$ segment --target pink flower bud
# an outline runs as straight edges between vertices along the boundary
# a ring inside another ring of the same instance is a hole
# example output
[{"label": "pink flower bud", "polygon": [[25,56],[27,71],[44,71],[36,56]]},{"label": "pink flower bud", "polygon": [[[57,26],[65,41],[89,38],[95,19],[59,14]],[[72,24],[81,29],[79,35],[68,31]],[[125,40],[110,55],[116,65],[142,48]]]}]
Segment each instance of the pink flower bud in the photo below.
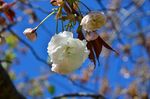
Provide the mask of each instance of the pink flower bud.
[{"label": "pink flower bud", "polygon": [[24,30],[23,34],[26,35],[27,38],[32,41],[35,41],[37,37],[36,29],[28,28]]}]

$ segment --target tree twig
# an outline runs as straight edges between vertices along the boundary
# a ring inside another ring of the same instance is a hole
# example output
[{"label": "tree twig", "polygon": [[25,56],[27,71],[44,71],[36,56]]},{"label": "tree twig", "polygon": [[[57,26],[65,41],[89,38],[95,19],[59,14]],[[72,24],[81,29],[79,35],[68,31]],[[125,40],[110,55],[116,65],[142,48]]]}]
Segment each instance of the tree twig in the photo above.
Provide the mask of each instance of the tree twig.
[{"label": "tree twig", "polygon": [[98,95],[94,94],[84,93],[73,93],[71,94],[66,94],[54,97],[52,98],[55,99],[61,99],[67,97],[91,97],[93,99],[107,99],[105,97],[99,94]]}]

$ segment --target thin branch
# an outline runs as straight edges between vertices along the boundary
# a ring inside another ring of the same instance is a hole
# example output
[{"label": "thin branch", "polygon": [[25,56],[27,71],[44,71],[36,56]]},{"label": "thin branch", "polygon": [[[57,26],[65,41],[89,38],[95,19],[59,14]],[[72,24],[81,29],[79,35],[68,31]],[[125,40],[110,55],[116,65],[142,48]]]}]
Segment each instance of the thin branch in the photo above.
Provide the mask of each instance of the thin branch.
[{"label": "thin branch", "polygon": [[137,11],[143,4],[145,1],[143,0],[144,1],[139,3],[141,4],[138,4],[138,7],[132,0],[132,3],[136,5],[136,8],[134,8],[134,5],[131,9],[130,7],[130,13],[126,16],[122,22],[123,24],[132,14],[133,16],[133,13]]},{"label": "thin branch", "polygon": [[71,94],[66,94],[55,97],[52,99],[60,99],[70,97],[91,97],[93,99],[107,99],[105,97],[99,94],[98,95],[94,94],[84,93],[75,93]]},{"label": "thin branch", "polygon": [[79,0],[80,3],[85,7],[86,7],[86,8],[90,13],[91,10],[88,6],[81,1]]},{"label": "thin branch", "polygon": [[70,78],[66,76],[62,76],[68,79],[73,85],[82,89],[90,92],[94,92],[95,91],[91,89],[80,84],[74,81]]}]

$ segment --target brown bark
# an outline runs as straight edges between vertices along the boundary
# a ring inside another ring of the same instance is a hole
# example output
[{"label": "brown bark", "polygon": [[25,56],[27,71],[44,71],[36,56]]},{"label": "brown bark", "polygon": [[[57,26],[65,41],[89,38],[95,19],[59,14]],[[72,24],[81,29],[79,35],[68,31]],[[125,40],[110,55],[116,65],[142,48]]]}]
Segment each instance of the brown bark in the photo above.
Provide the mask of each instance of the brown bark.
[{"label": "brown bark", "polygon": [[25,97],[18,92],[11,80],[6,70],[2,67],[1,62],[0,65],[0,99],[25,99]]}]

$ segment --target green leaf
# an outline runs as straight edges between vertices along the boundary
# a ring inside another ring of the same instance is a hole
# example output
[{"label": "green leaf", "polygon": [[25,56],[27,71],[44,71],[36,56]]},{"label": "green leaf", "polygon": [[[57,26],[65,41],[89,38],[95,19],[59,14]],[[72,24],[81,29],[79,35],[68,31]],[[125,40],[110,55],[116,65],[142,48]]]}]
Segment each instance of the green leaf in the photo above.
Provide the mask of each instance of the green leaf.
[{"label": "green leaf", "polygon": [[14,36],[12,35],[8,35],[10,36],[6,37],[6,43],[12,48],[16,47],[17,43],[18,43],[18,39]]},{"label": "green leaf", "polygon": [[10,73],[9,71],[9,75],[11,79],[12,80],[16,80],[16,74],[15,73],[11,71]]},{"label": "green leaf", "polygon": [[10,61],[14,59],[15,58],[16,58],[15,52],[14,54],[13,52],[9,50],[6,52],[5,59],[9,61]]},{"label": "green leaf", "polygon": [[43,94],[40,86],[38,85],[35,86],[31,89],[29,90],[29,94],[33,96],[42,96]]},{"label": "green leaf", "polygon": [[54,94],[55,92],[55,87],[51,85],[48,87],[48,91],[50,94]]}]

